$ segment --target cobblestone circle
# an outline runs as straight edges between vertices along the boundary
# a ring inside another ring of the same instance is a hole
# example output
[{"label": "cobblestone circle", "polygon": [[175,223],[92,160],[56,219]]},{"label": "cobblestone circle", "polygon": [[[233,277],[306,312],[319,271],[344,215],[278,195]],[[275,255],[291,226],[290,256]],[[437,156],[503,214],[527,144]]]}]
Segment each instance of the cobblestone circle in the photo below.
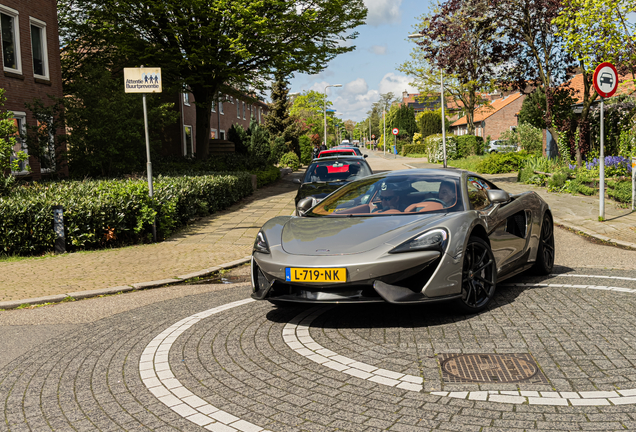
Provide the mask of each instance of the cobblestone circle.
[{"label": "cobblestone circle", "polygon": [[[544,281],[548,286],[510,286],[499,290],[492,308],[476,316],[459,316],[450,305],[396,307],[386,304],[329,307],[313,319],[309,331],[311,338],[324,347],[344,357],[390,371],[423,378],[424,392],[388,386],[331,369],[293,351],[283,337],[285,326],[311,309],[301,306],[277,308],[265,302],[252,302],[202,319],[173,340],[168,358],[172,374],[195,396],[242,421],[271,431],[326,430],[370,431],[383,430],[406,431],[447,430],[474,431],[569,430],[636,430],[636,405],[579,406],[538,406],[463,399],[434,395],[430,391],[488,391],[492,385],[443,384],[436,355],[442,353],[531,353],[551,383],[547,385],[496,385],[498,390],[554,391],[561,392],[612,391],[636,388],[636,336],[633,326],[636,310],[636,293],[549,285],[600,284],[598,280],[557,277]],[[167,301],[106,318],[71,334],[67,333],[0,369],[0,399],[5,409],[0,431],[95,430],[165,430],[202,431],[207,430],[173,411],[145,387],[139,369],[141,354],[156,336],[177,322],[196,313],[249,297],[249,286],[234,285],[225,290]],[[611,286],[628,290],[636,288],[633,280],[612,279]],[[541,282],[528,277],[523,282]]]}]

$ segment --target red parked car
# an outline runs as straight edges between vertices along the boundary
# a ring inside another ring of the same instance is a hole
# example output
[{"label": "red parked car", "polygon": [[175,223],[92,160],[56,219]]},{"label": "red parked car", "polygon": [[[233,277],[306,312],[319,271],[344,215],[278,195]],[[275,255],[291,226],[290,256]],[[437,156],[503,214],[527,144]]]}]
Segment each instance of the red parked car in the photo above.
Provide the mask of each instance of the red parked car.
[{"label": "red parked car", "polygon": [[324,150],[319,153],[318,158],[334,156],[355,156],[356,154],[354,150],[352,149],[332,149],[330,150]]}]

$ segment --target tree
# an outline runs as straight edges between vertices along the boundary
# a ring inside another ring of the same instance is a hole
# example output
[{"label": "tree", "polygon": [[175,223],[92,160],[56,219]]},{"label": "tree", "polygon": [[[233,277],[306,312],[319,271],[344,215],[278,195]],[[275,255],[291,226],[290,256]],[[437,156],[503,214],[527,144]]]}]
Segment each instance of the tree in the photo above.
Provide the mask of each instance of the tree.
[{"label": "tree", "polygon": [[583,153],[587,150],[587,137],[589,132],[590,112],[591,105],[598,96],[592,82],[594,70],[598,64],[604,61],[610,61],[616,64],[624,64],[631,70],[632,82],[635,78],[636,56],[634,32],[636,25],[627,21],[626,16],[636,11],[636,6],[632,0],[564,0],[564,6],[557,17],[552,22],[558,26],[558,35],[563,37],[566,51],[577,61],[583,77],[584,84],[582,110],[578,123],[578,129],[579,133],[577,138],[576,155],[577,166],[582,166]]},{"label": "tree", "polygon": [[400,130],[399,136],[400,138],[404,137],[405,139],[412,140],[413,134],[418,131],[418,126],[415,120],[415,114],[413,108],[405,104],[396,104],[391,107],[387,123],[392,128],[396,127]]},{"label": "tree", "polygon": [[326,101],[326,108],[332,107],[332,102],[325,99],[325,93],[309,90],[294,98],[293,102],[290,109],[290,114],[299,121],[302,129],[311,135],[318,134],[321,136],[324,132],[324,117],[323,108]]},{"label": "tree", "polygon": [[[65,88],[67,95],[64,100],[66,125],[71,132],[67,138],[69,171],[73,177],[92,177],[115,176],[144,171],[146,158],[145,142],[143,134],[144,126],[142,102],[140,95],[124,93],[121,76],[114,75],[109,68],[97,59],[87,59],[87,63],[82,64],[80,71],[75,72],[77,79],[71,80]],[[149,123],[155,125],[150,129],[150,144],[152,153],[156,154],[162,139],[162,129],[177,120],[179,113],[171,108],[174,104],[163,104],[159,94],[149,94],[147,98]]]},{"label": "tree", "polygon": [[[540,86],[528,96],[523,102],[518,117],[519,124],[526,123],[540,129],[546,129],[546,98],[543,90]],[[566,87],[561,87],[553,90],[552,114],[556,125],[568,125],[573,119],[572,105],[577,101],[571,96],[572,90]]]},{"label": "tree", "polygon": [[28,156],[22,151],[15,152],[17,129],[13,119],[13,113],[9,111],[2,109],[6,100],[5,93],[5,89],[0,89],[0,196],[5,195],[11,188],[15,182],[15,178],[11,175],[11,171],[19,171],[20,163],[27,160]]},{"label": "tree", "polygon": [[278,74],[277,78],[272,87],[270,110],[264,121],[264,126],[270,133],[273,138],[282,138],[285,148],[284,153],[292,151],[300,157],[300,150],[299,139],[303,132],[302,128],[296,119],[289,114],[290,104],[288,97],[289,92],[287,79]]},{"label": "tree", "polygon": [[502,58],[507,62],[499,71],[499,79],[502,84],[525,93],[530,92],[538,87],[542,88],[546,95],[545,123],[552,136],[558,141],[559,133],[553,117],[554,92],[559,85],[565,81],[568,72],[573,65],[571,57],[563,48],[563,39],[558,34],[558,28],[552,21],[562,10],[562,0],[508,0],[504,2],[497,0],[488,0],[493,13],[498,17],[499,35],[505,43],[502,52]]},{"label": "tree", "polygon": [[440,134],[442,133],[441,110],[436,110],[434,111],[424,111],[420,113],[416,116],[417,125],[422,138],[425,138],[431,135]]},{"label": "tree", "polygon": [[240,1],[234,0],[160,0],[149,2],[140,2],[136,0],[59,0],[60,31],[64,46],[64,55],[71,56],[74,63],[81,64],[86,57],[94,56],[123,55],[137,60],[137,64],[162,65],[162,75],[169,81],[186,84],[194,94],[197,117],[196,132],[197,146],[207,146],[210,138],[210,110],[228,87],[245,92],[251,89],[264,90],[273,73],[278,72],[287,75],[294,71],[317,73],[324,69],[329,61],[339,54],[352,51],[356,47],[345,42],[357,38],[357,32],[351,30],[364,23],[367,12],[362,0],[319,0],[301,3],[291,0]]},{"label": "tree", "polygon": [[468,122],[468,134],[474,134],[474,112],[477,107],[488,102],[479,94],[494,90],[494,79],[496,67],[502,62],[501,51],[503,44],[497,37],[497,20],[488,7],[487,0],[448,0],[440,5],[436,13],[422,16],[420,26],[422,37],[416,42],[418,46],[411,53],[411,60],[401,65],[398,69],[415,78],[414,84],[423,92],[432,93],[439,90],[440,80],[440,69],[444,74],[446,91],[463,105]]}]

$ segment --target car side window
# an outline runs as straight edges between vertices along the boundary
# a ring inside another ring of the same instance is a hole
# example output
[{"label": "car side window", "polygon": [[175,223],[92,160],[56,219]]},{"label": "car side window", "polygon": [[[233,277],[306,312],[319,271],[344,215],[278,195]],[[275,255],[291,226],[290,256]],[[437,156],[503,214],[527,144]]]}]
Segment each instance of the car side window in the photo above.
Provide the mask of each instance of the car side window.
[{"label": "car side window", "polygon": [[486,189],[490,188],[486,185],[484,185],[484,181],[476,177],[468,177],[467,182],[468,197],[471,205],[472,209],[476,210],[480,210],[486,208],[491,204],[488,198]]}]

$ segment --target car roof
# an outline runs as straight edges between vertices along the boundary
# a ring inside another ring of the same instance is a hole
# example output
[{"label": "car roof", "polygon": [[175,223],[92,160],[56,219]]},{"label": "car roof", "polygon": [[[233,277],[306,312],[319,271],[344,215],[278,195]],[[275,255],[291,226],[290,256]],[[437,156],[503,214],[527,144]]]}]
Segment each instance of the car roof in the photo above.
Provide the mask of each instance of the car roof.
[{"label": "car roof", "polygon": [[349,160],[362,160],[366,162],[364,157],[362,156],[357,155],[353,154],[346,154],[348,155],[340,156],[334,156],[324,157],[313,159],[312,163],[315,163],[321,161],[339,160],[339,161],[351,159]]}]

